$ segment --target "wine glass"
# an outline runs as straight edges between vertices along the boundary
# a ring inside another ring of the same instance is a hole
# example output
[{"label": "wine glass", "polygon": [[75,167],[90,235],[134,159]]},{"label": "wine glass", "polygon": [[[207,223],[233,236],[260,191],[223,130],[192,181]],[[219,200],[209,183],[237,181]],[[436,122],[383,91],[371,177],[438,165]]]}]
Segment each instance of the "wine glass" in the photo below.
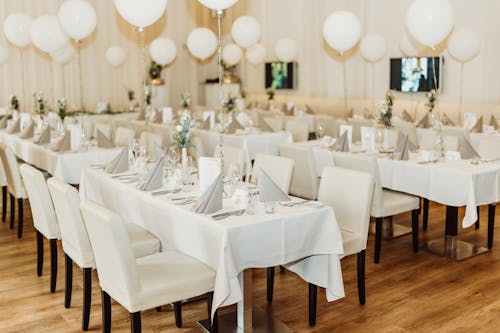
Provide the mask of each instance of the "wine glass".
[{"label": "wine glass", "polygon": [[175,147],[170,147],[168,154],[168,160],[170,165],[172,169],[176,168],[178,164],[180,159],[179,152]]},{"label": "wine glass", "polygon": [[375,134],[375,140],[377,152],[382,150],[385,138],[384,128],[382,127],[376,127]]},{"label": "wine glass", "polygon": [[229,167],[230,177],[233,184],[235,184],[241,180],[241,172],[239,163],[230,163]]},{"label": "wine glass", "polygon": [[324,124],[320,123],[317,126],[316,131],[317,139],[320,139],[324,137],[325,133],[325,129]]}]

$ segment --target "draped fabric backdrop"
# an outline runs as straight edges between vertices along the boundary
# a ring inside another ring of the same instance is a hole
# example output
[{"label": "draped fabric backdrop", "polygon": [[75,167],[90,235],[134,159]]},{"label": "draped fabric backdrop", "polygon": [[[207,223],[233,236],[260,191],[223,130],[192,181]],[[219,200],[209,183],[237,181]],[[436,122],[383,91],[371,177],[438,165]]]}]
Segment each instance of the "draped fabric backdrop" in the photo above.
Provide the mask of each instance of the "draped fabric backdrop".
[{"label": "draped fabric backdrop", "polygon": [[[234,7],[226,11],[223,19],[224,41],[229,42],[231,23],[240,15],[253,15],[261,22],[263,30],[263,43],[268,50],[267,61],[275,60],[274,47],[277,40],[284,37],[293,37],[299,46],[298,62],[299,66],[298,89],[279,94],[338,98],[343,96],[342,61],[337,55],[327,47],[322,38],[322,22],[332,11],[343,9],[351,10],[361,18],[364,33],[379,33],[388,40],[389,57],[401,57],[399,42],[403,36],[406,11],[412,0],[240,0]],[[93,110],[99,101],[109,102],[114,110],[127,108],[127,89],[134,89],[138,98],[142,95],[142,62],[140,56],[140,35],[116,13],[112,0],[90,0],[98,14],[98,27],[92,36],[83,42],[81,51],[83,92],[86,109]],[[166,84],[158,89],[158,105],[171,105],[177,108],[181,92],[190,92],[194,103],[204,103],[204,79],[217,77],[216,55],[203,64],[196,60],[187,51],[185,44],[189,32],[196,27],[206,26],[216,32],[216,20],[210,11],[194,0],[169,0],[167,14],[156,24],[146,29],[146,39],[148,44],[158,36],[168,36],[178,45],[178,57],[163,73]],[[495,16],[500,10],[500,2],[493,0],[472,1],[468,0],[453,0],[456,28],[469,28],[475,30],[481,38],[481,51],[478,57],[465,66],[464,101],[479,103],[500,103],[500,67],[498,63],[500,51],[497,41],[500,36],[500,24]],[[76,56],[68,65],[51,64],[49,56],[30,46],[24,50],[25,65],[24,69],[28,111],[33,109],[32,92],[43,90],[48,101],[52,102],[52,88],[56,99],[65,95],[69,97],[70,106],[79,106],[79,74]],[[8,63],[0,67],[0,106],[7,105],[9,96],[16,92],[23,105],[21,55],[20,50],[9,44],[1,31],[0,44],[8,46],[9,58]],[[349,98],[372,98],[371,82],[372,68],[353,50],[346,55],[347,85]],[[10,14],[21,10],[35,17],[45,14],[56,14],[62,0],[0,0],[0,19],[1,23]],[[444,69],[442,101],[458,101],[459,83],[460,65],[444,52],[446,63]],[[246,90],[251,93],[260,93],[264,91],[264,66],[244,63],[237,68],[243,79]],[[389,61],[386,59],[376,65],[376,98],[381,100],[389,85]],[[104,55],[110,45],[118,45],[126,49],[127,59],[122,67],[115,68],[107,64]],[[401,95],[397,99],[411,99]],[[446,47],[441,45],[438,52]]]}]

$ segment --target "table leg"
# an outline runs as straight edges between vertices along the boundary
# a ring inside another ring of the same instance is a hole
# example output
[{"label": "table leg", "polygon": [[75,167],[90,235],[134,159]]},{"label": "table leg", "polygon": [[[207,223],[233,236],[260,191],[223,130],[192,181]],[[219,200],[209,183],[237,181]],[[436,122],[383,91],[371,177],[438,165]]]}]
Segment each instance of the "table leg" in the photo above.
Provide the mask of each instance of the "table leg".
[{"label": "table leg", "polygon": [[240,285],[243,287],[243,300],[237,303],[237,307],[238,321],[237,325],[239,330],[243,330],[243,332],[252,332],[253,312],[252,292],[253,290],[253,269],[247,269],[240,273],[239,276]]}]

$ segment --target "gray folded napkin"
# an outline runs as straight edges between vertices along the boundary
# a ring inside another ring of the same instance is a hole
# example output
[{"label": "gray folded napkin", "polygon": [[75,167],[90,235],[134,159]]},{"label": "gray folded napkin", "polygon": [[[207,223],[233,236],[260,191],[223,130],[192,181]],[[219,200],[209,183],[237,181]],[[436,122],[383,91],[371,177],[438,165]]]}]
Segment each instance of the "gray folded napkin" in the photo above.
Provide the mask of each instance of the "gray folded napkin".
[{"label": "gray folded napkin", "polygon": [[210,130],[211,128],[211,118],[210,116],[205,119],[205,120],[200,123],[199,128],[199,129],[206,130]]},{"label": "gray folded napkin", "polygon": [[493,116],[495,115],[491,115],[489,125],[495,130],[499,129],[498,128],[498,125],[496,117]]},{"label": "gray folded napkin", "polygon": [[67,151],[71,150],[71,132],[70,130],[66,130],[66,131],[61,139],[60,139],[55,143],[51,149],[54,151],[59,152]]},{"label": "gray folded napkin", "polygon": [[97,146],[101,148],[114,148],[114,144],[98,129],[96,131],[96,136]]},{"label": "gray folded napkin", "polygon": [[415,121],[413,117],[409,114],[407,110],[403,110],[402,117],[403,121],[413,123]]},{"label": "gray folded napkin", "polygon": [[291,201],[290,197],[285,193],[283,191],[270,177],[264,170],[265,169],[259,168],[258,180],[259,196],[259,201],[264,202],[270,202]]},{"label": "gray folded napkin", "polygon": [[483,131],[483,116],[480,116],[480,117],[477,121],[475,125],[471,128],[471,132],[474,133],[482,133]]},{"label": "gray folded napkin", "polygon": [[424,117],[417,123],[416,127],[419,128],[430,128],[431,126],[429,118],[429,114],[427,112]]},{"label": "gray folded napkin", "polygon": [[139,189],[143,191],[152,191],[162,187],[163,185],[163,167],[165,155],[165,152],[163,152],[162,156],[157,160],[153,167],[144,178],[142,182],[139,186]]},{"label": "gray folded napkin", "polygon": [[265,119],[261,119],[260,125],[260,129],[264,132],[274,132],[274,130],[268,123]]},{"label": "gray folded napkin", "polygon": [[455,126],[455,124],[449,117],[446,113],[443,113],[442,117],[442,121],[443,125],[448,126]]},{"label": "gray folded napkin", "polygon": [[195,213],[206,214],[212,214],[222,209],[223,207],[223,176],[221,172],[219,174],[209,187],[206,189],[196,203],[194,209]]},{"label": "gray folded napkin", "polygon": [[125,172],[129,170],[129,163],[128,159],[129,155],[128,147],[124,147],[116,157],[110,162],[105,166],[105,171],[109,173],[114,174]]},{"label": "gray folded napkin", "polygon": [[460,140],[460,150],[461,158],[463,159],[467,159],[480,158],[480,156],[477,151],[473,148],[472,144],[463,136],[462,136]]},{"label": "gray folded napkin", "polygon": [[397,147],[395,151],[395,155],[399,157],[397,159],[405,161],[409,160],[411,151],[415,150],[415,146],[414,145],[409,139],[408,135],[400,131],[399,134]]},{"label": "gray folded napkin", "polygon": [[162,112],[160,112],[156,111],[151,119],[151,122],[154,123],[159,123],[159,124],[163,123],[163,116]]},{"label": "gray folded napkin", "polygon": [[16,133],[20,131],[20,120],[19,118],[15,120],[14,121],[11,125],[7,127],[7,133],[12,134]]},{"label": "gray folded napkin", "polygon": [[331,150],[339,152],[349,152],[349,143],[347,135],[348,135],[347,131],[344,131],[344,132],[339,138],[336,142],[331,148]]},{"label": "gray folded napkin", "polygon": [[347,118],[353,118],[354,116],[354,110],[351,108],[348,113],[347,116]]},{"label": "gray folded napkin", "polygon": [[370,120],[371,120],[375,119],[375,115],[371,112],[367,110],[364,113],[364,118]]},{"label": "gray folded napkin", "polygon": [[20,133],[19,136],[21,139],[25,139],[32,138],[34,135],[34,123],[32,122],[30,122],[28,126],[23,129]]},{"label": "gray folded napkin", "polygon": [[36,144],[43,145],[48,144],[50,143],[51,135],[51,131],[50,126],[46,126],[41,133],[38,138],[34,141]]},{"label": "gray folded napkin", "polygon": [[226,129],[226,133],[228,134],[232,134],[236,133],[237,130],[243,130],[244,128],[238,121],[236,118],[233,118],[233,119],[229,125]]},{"label": "gray folded napkin", "polygon": [[308,114],[313,115],[314,113],[314,112],[310,106],[306,104],[305,107],[305,113]]},{"label": "gray folded napkin", "polygon": [[7,126],[7,116],[3,116],[0,120],[0,129],[5,129]]},{"label": "gray folded napkin", "polygon": [[282,103],[281,108],[281,112],[285,114],[288,114],[288,108],[286,103]]},{"label": "gray folded napkin", "polygon": [[144,108],[140,108],[139,113],[139,114],[136,120],[140,121],[144,121],[145,119],[145,112]]}]

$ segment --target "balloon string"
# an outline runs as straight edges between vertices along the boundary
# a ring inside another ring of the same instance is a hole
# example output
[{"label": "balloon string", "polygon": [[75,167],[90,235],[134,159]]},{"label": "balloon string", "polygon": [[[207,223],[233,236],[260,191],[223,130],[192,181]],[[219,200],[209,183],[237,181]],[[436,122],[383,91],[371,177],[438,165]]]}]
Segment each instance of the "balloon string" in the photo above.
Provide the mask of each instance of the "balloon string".
[{"label": "balloon string", "polygon": [[84,101],[83,94],[83,77],[82,79],[83,74],[81,60],[81,42],[79,39],[77,42],[78,59],[79,75],[80,100],[82,116],[82,127],[83,125],[83,114],[85,111]]},{"label": "balloon string", "polygon": [[463,94],[463,73],[464,65],[465,64],[461,63],[460,80],[460,87],[459,106],[459,125],[462,121],[462,112]]},{"label": "balloon string", "polygon": [[220,142],[219,147],[221,163],[221,173],[223,173],[224,167],[223,141],[223,111],[224,105],[223,90],[223,86],[222,82],[223,78],[222,65],[222,35],[221,22],[222,10],[218,10],[217,13],[218,35],[218,63],[219,85],[219,95],[220,101],[219,118],[221,127],[220,134]]},{"label": "balloon string", "polygon": [[143,107],[145,118],[145,129],[147,134],[146,135],[145,142],[146,152],[149,146],[149,118],[146,114],[147,110],[147,104],[146,100],[147,92],[147,73],[146,56],[145,37],[144,28],[139,28],[140,35],[141,39],[141,48],[143,68],[143,101],[144,109]]},{"label": "balloon string", "polygon": [[56,104],[55,99],[55,85],[53,71],[53,61],[51,57],[50,64],[50,68],[51,82],[52,92],[51,90],[52,98],[52,107],[55,109]]},{"label": "balloon string", "polygon": [[346,68],[345,61],[343,61],[343,67],[342,65],[343,70],[343,74],[344,88],[344,103],[346,112],[350,111],[348,110],[347,95],[347,87],[346,72]]},{"label": "balloon string", "polygon": [[375,63],[372,63],[372,108],[374,114],[375,112]]},{"label": "balloon string", "polygon": [[22,86],[23,92],[22,92],[24,103],[25,104],[24,107],[27,112],[27,105],[28,107],[26,90],[25,69],[25,65],[24,54],[23,50],[20,50],[21,54],[22,78]]}]

